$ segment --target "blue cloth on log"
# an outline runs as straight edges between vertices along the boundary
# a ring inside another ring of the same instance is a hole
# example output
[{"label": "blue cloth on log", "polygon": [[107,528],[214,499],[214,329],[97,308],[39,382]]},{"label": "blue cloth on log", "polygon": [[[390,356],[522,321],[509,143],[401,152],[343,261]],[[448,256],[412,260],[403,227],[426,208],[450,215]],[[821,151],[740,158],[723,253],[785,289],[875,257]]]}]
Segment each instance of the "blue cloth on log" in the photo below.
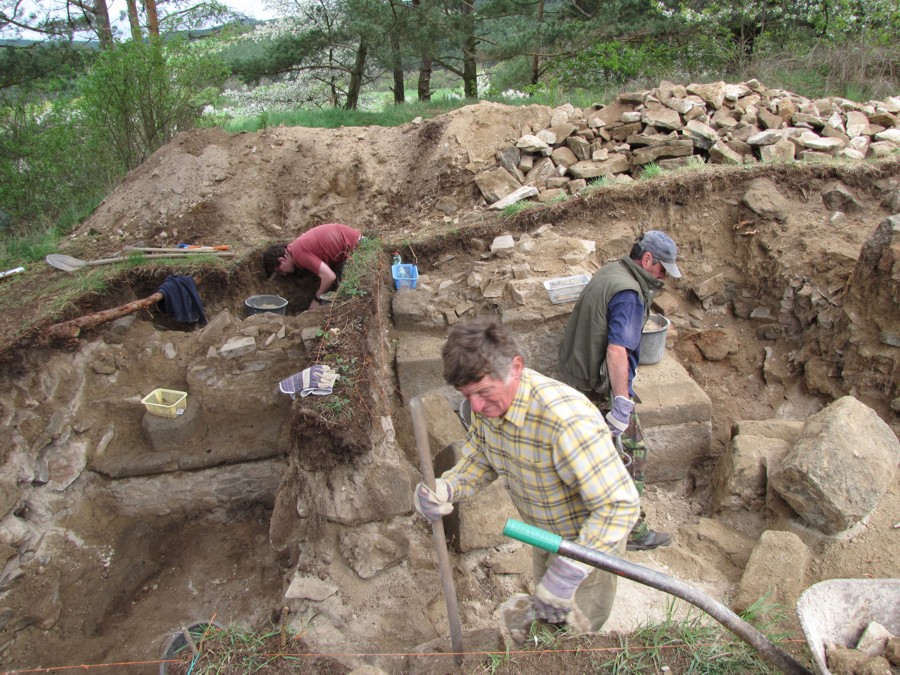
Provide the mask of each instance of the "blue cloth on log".
[{"label": "blue cloth on log", "polygon": [[158,289],[163,295],[163,309],[167,315],[174,320],[183,323],[195,323],[199,321],[200,325],[204,325],[208,323],[203,304],[194,280],[191,276],[181,275],[170,275]]}]

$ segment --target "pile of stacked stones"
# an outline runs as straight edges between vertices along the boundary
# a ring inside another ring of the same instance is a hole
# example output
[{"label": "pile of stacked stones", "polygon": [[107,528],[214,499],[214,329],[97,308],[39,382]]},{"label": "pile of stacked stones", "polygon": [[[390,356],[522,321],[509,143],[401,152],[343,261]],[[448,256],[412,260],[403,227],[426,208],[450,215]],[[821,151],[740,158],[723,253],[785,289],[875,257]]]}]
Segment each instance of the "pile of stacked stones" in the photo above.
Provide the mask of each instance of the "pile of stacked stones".
[{"label": "pile of stacked stones", "polygon": [[568,104],[553,110],[549,128],[524,129],[516,144],[497,151],[497,165],[476,175],[476,183],[491,208],[501,208],[520,199],[534,197],[543,202],[578,193],[588,182],[605,176],[616,181],[632,181],[651,162],[666,170],[695,163],[742,164],[764,161],[817,160],[883,158],[900,151],[900,96],[864,103],[833,97],[812,100],[780,89],[769,89],[755,80],[737,84],[721,82],[683,86],[664,81],[654,90],[622,93],[609,105],[595,104],[591,109],[579,110]]}]

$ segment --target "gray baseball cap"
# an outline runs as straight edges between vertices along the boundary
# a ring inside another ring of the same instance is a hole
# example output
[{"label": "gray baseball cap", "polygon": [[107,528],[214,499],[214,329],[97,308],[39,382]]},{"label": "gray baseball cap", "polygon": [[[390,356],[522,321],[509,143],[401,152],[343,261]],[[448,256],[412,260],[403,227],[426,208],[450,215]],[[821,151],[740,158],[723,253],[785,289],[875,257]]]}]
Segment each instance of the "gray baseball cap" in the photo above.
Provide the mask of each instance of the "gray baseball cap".
[{"label": "gray baseball cap", "polygon": [[663,266],[667,273],[674,278],[680,278],[682,275],[675,262],[677,254],[677,247],[674,241],[667,235],[661,231],[657,230],[649,230],[643,234],[640,242],[644,250],[651,253]]}]

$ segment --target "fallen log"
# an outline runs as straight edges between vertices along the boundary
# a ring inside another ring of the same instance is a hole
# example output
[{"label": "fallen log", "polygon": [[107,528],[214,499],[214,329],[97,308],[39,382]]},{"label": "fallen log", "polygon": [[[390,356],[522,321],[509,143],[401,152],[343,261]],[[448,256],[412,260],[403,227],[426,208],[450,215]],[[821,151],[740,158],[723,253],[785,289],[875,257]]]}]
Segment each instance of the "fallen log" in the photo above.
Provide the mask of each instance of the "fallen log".
[{"label": "fallen log", "polygon": [[161,301],[164,297],[162,292],[158,291],[147,297],[113,308],[93,313],[74,319],[56,324],[45,329],[44,336],[49,342],[74,344],[82,331],[122,317],[148,307]]}]

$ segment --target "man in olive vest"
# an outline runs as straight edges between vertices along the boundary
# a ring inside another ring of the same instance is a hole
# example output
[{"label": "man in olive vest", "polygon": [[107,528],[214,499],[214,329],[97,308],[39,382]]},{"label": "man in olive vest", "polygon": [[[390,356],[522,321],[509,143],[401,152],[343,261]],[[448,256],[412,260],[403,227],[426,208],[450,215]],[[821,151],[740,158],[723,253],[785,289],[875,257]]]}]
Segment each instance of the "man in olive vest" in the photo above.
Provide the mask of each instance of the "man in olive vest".
[{"label": "man in olive vest", "polygon": [[[649,230],[636,240],[629,255],[602,267],[585,287],[571,314],[559,348],[558,368],[560,380],[586,394],[603,412],[618,449],[641,495],[643,491],[648,451],[635,409],[633,381],[639,361],[642,329],[649,317],[654,294],[662,288],[667,274],[679,279],[682,275],[676,264],[677,246],[669,236],[659,230]],[[668,534],[650,529],[643,512],[628,537],[627,550],[647,550],[671,544],[671,538]]]}]

